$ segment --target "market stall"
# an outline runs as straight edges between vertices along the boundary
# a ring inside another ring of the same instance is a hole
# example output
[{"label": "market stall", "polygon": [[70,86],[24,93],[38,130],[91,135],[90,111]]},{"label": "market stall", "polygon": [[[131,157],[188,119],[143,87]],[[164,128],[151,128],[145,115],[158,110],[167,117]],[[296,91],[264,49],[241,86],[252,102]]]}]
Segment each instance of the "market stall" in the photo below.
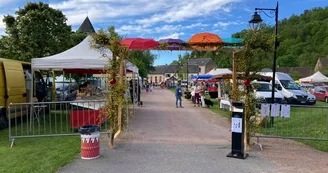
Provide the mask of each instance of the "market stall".
[{"label": "market stall", "polygon": [[[105,76],[107,66],[112,58],[112,54],[110,50],[103,50],[100,52],[99,50],[91,48],[92,36],[87,36],[81,43],[72,48],[61,53],[55,55],[42,58],[36,58],[32,59],[32,74],[37,70],[42,70],[63,71],[63,74],[104,74]],[[84,108],[81,110],[71,111],[71,119],[79,119],[75,116],[80,116],[80,119],[86,113],[84,109],[91,110],[95,110],[99,111],[103,107],[104,103],[100,104],[87,104],[97,101],[105,99],[106,90],[101,90],[97,88],[93,87],[89,84],[87,84],[80,89],[84,94],[79,95],[76,102],[70,104]],[[138,68],[134,65],[127,61],[125,65],[126,71],[128,73],[138,74]],[[31,99],[33,93],[30,93]],[[35,86],[31,86],[32,89]],[[79,101],[84,103],[78,103]]]},{"label": "market stall", "polygon": [[319,71],[314,74],[310,76],[303,78],[302,78],[298,80],[302,83],[327,83],[328,81],[328,77],[327,77],[324,75]]}]

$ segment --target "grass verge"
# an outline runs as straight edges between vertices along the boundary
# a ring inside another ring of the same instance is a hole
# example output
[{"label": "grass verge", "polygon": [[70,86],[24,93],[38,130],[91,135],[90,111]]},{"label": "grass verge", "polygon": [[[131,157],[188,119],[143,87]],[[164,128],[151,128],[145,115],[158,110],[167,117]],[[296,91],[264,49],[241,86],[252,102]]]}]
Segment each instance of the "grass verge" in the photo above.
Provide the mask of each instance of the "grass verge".
[{"label": "grass verge", "polygon": [[[49,137],[29,138],[20,138],[15,140],[15,146],[10,149],[10,142],[8,138],[9,128],[4,130],[0,131],[0,173],[30,173],[34,172],[51,173],[56,172],[65,165],[72,162],[76,158],[80,151],[80,136]],[[77,132],[77,130],[70,127],[69,120],[69,113],[64,111],[52,111],[52,114],[46,116],[45,121],[41,118],[41,123],[39,124],[36,119],[30,129],[30,124],[23,120],[12,128],[12,134],[18,136],[32,135],[34,134],[38,135],[57,134],[72,134]]]},{"label": "grass verge", "polygon": [[[261,134],[266,135],[270,135],[284,137],[296,137],[322,139],[328,139],[328,123],[327,125],[328,119],[328,104],[323,102],[317,102],[315,106],[326,106],[327,108],[295,107],[291,108],[291,113],[290,118],[284,118],[278,117],[274,119],[274,126],[269,128],[262,127],[261,126],[259,130]],[[309,146],[321,151],[328,152],[328,141],[308,140],[294,140],[303,143]],[[231,115],[230,111],[219,109],[218,99],[211,99],[212,100],[215,106],[208,108],[213,112],[220,116],[229,118]],[[208,96],[207,95],[207,99],[210,99]]]},{"label": "grass verge", "polygon": [[8,129],[0,131],[0,172],[5,173],[30,173],[35,172],[50,173],[58,171],[58,169],[67,164],[72,162],[76,157],[80,151],[80,141],[79,136],[73,136],[45,138],[35,138],[17,139],[15,142],[16,146],[10,149],[10,143],[8,139]]}]

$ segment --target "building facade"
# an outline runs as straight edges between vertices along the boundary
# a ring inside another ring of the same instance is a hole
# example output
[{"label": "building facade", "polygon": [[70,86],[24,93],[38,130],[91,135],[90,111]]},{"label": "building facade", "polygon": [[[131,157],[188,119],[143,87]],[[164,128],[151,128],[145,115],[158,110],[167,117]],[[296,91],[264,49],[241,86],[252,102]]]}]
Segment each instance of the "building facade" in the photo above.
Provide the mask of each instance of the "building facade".
[{"label": "building facade", "polygon": [[[179,78],[179,73],[183,73],[184,79],[186,79],[187,78],[186,73],[186,68],[180,65],[176,64],[172,64],[168,65],[165,65],[155,66],[155,70],[150,72],[148,75],[148,83],[152,82],[158,85],[162,82],[164,82],[168,79],[172,77],[177,78]],[[188,75],[189,79],[193,76],[198,75],[202,75],[207,73],[211,70],[217,67],[214,61],[210,58],[202,58],[200,59],[190,59],[188,63]]]}]

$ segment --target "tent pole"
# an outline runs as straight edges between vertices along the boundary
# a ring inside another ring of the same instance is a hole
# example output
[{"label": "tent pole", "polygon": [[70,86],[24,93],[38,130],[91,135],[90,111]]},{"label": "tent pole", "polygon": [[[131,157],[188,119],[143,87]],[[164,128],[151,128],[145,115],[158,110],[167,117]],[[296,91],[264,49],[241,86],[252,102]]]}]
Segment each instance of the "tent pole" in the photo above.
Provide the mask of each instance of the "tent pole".
[{"label": "tent pole", "polygon": [[62,95],[63,93],[62,98],[63,96],[62,101],[64,101],[64,90],[65,76],[65,72],[63,70],[63,80],[62,87],[63,85],[62,91]]}]

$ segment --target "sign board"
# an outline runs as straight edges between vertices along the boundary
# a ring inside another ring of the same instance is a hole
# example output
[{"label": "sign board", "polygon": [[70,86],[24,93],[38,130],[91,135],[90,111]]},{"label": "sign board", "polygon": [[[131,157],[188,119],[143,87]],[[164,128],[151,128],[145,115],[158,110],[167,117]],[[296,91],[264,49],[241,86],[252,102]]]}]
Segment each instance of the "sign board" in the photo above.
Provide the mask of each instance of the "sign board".
[{"label": "sign board", "polygon": [[271,104],[271,117],[279,117],[280,109],[280,104]]},{"label": "sign board", "polygon": [[261,115],[265,117],[269,116],[270,110],[270,104],[261,104]]},{"label": "sign board", "polygon": [[242,118],[232,118],[232,124],[231,131],[237,133],[242,133]]},{"label": "sign board", "polygon": [[284,117],[289,118],[290,116],[290,107],[291,109],[290,105],[281,105],[281,117]]},{"label": "sign board", "polygon": [[245,153],[245,143],[244,145],[245,139],[245,134],[243,126],[245,125],[244,106],[244,104],[240,102],[232,102],[232,107],[233,109],[231,121],[231,130],[232,134],[231,147],[231,152],[226,156],[229,157],[241,159],[245,159],[248,155],[249,154]]}]

